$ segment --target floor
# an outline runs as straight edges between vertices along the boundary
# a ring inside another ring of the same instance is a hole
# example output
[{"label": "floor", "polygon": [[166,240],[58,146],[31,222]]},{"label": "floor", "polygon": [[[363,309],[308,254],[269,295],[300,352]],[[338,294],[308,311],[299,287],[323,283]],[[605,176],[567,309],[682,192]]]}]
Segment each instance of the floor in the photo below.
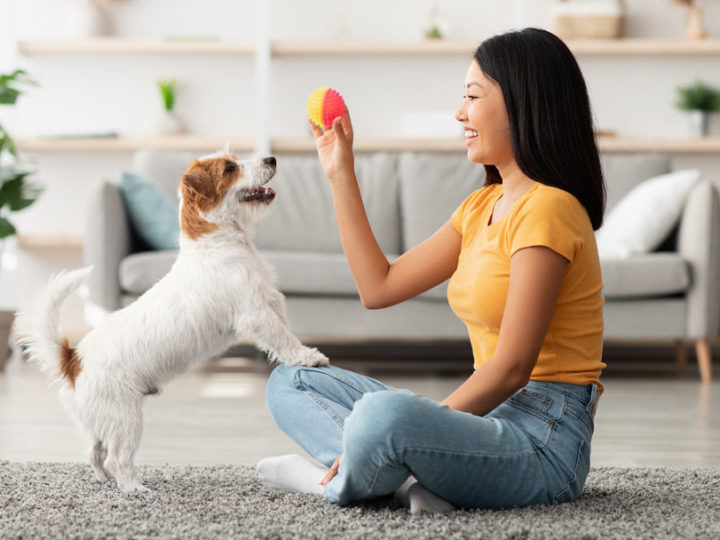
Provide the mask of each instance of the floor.
[{"label": "floor", "polygon": [[[160,395],[147,398],[145,406],[145,431],[137,459],[138,464],[234,464],[253,465],[264,456],[302,451],[277,428],[264,405],[264,389],[269,371],[259,359],[226,358],[194,369],[165,386]],[[606,388],[597,413],[592,452],[592,466],[672,466],[691,467],[720,466],[720,376],[713,383],[702,384],[693,368],[684,376],[676,375],[671,361],[645,363],[636,369],[608,369],[603,378]],[[0,459],[15,461],[85,461],[87,443],[58,404],[55,389],[50,389],[36,367],[14,356],[0,375]],[[374,372],[362,364],[337,361],[337,365],[367,372],[393,386],[407,388],[432,399],[441,400],[465,379],[460,372],[440,375],[437,370],[416,371],[411,374],[392,372]]]}]

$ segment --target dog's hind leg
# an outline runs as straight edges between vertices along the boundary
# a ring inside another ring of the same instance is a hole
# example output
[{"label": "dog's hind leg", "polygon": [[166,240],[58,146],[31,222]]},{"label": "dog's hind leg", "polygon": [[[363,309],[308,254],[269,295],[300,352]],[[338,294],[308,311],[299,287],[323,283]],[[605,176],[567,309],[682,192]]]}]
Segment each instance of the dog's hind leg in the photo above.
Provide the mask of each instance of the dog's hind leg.
[{"label": "dog's hind leg", "polygon": [[117,417],[112,418],[105,431],[103,443],[107,446],[107,457],[104,464],[104,469],[114,477],[120,490],[124,492],[141,491],[150,491],[138,481],[134,465],[134,459],[142,433],[142,413],[140,405],[140,399],[132,403],[125,404],[116,411]]},{"label": "dog's hind leg", "polygon": [[107,450],[100,439],[96,439],[90,452],[90,461],[95,471],[96,479],[100,482],[106,482],[109,478],[109,473],[105,470],[104,465],[107,455]]}]

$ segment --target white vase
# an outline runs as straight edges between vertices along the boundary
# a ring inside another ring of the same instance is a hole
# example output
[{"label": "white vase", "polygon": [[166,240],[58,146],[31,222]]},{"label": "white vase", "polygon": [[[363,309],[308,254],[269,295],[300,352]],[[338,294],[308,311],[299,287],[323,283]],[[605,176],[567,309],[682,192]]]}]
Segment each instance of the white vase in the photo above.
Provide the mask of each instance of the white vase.
[{"label": "white vase", "polygon": [[688,112],[689,122],[689,135],[694,138],[700,138],[705,137],[708,133],[708,124],[709,116],[706,111],[698,110],[692,110]]},{"label": "white vase", "polygon": [[86,38],[111,35],[111,28],[109,15],[105,7],[97,0],[75,0],[75,9],[72,27],[72,34],[78,38]]},{"label": "white vase", "polygon": [[174,111],[163,110],[161,114],[158,117],[156,123],[156,132],[159,134],[181,134],[186,132],[186,128],[184,124]]}]

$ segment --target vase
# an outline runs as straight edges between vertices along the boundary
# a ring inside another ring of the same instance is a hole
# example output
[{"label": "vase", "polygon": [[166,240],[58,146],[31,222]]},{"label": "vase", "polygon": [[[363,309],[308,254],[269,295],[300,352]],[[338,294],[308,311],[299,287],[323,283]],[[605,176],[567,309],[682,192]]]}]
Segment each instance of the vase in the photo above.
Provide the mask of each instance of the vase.
[{"label": "vase", "polygon": [[159,134],[171,135],[172,134],[181,134],[186,132],[186,127],[182,121],[174,111],[163,110],[162,114],[157,118],[156,125],[156,132]]},{"label": "vase", "polygon": [[76,0],[77,7],[74,14],[73,27],[73,35],[78,38],[88,38],[100,36],[106,36],[111,34],[111,29],[109,15],[103,5],[97,0]]},{"label": "vase", "polygon": [[707,37],[707,33],[704,28],[702,19],[703,17],[703,9],[697,6],[691,6],[689,8],[686,29],[686,35],[689,40],[702,40]]},{"label": "vase", "polygon": [[698,110],[689,111],[689,122],[690,136],[696,138],[706,137],[708,130],[709,116],[706,111]]}]

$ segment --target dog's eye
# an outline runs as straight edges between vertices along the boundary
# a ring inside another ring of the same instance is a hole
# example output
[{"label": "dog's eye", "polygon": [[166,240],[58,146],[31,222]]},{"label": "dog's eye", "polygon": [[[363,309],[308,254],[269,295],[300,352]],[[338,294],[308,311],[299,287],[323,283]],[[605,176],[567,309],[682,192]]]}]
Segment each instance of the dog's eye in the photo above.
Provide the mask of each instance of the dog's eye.
[{"label": "dog's eye", "polygon": [[224,172],[226,173],[230,173],[234,172],[237,168],[237,166],[232,162],[227,162],[225,166]]}]

